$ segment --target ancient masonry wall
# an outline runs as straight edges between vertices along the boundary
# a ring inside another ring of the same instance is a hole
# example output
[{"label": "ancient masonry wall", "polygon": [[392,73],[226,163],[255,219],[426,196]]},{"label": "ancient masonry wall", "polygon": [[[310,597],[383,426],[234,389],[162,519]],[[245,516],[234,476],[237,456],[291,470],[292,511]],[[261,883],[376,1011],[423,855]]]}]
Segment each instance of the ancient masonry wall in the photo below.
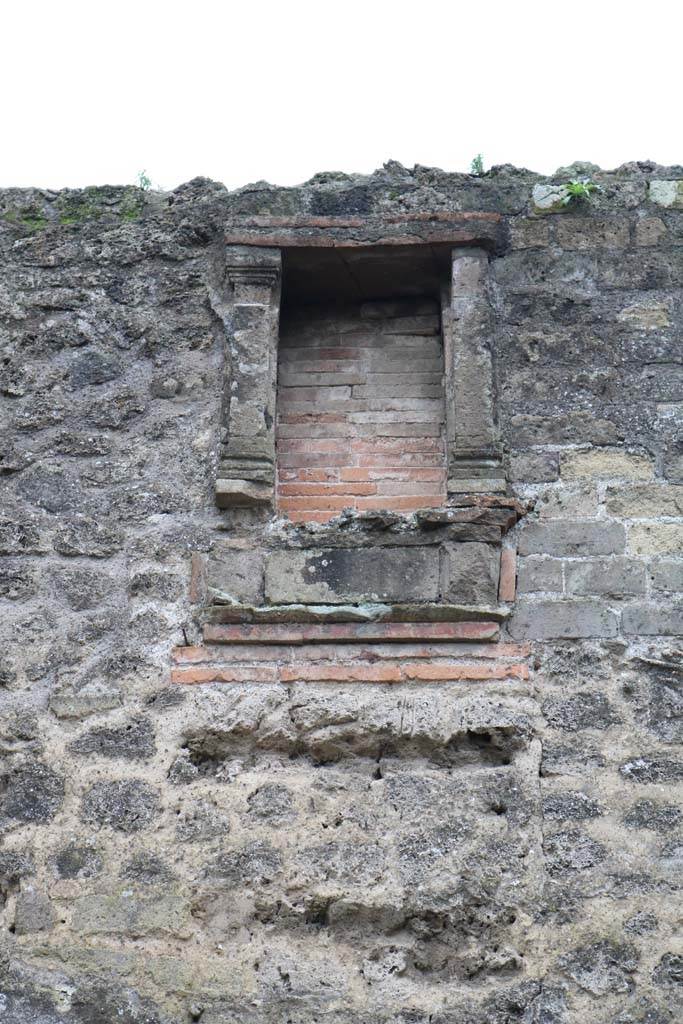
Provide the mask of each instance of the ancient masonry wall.
[{"label": "ancient masonry wall", "polygon": [[[0,1020],[41,1024],[323,1024],[673,1024],[681,1015],[680,878],[683,845],[681,723],[683,483],[682,394],[683,169],[635,163],[610,173],[575,165],[549,180],[505,166],[479,178],[391,164],[367,178],[326,173],[295,189],[256,184],[234,192],[202,179],[164,195],[123,188],[0,192],[0,704]],[[453,298],[441,308],[446,373],[422,381],[407,355],[381,371],[412,376],[377,401],[414,386],[428,418],[377,421],[409,428],[396,434],[351,418],[380,381],[317,382],[331,345],[296,369],[296,323],[281,317],[280,401],[274,402],[273,298],[279,285],[278,249],[308,234],[413,241],[426,225],[440,244],[476,246],[453,262]],[[345,445],[327,433],[298,434],[298,389],[340,387]],[[601,187],[587,203],[563,204],[562,183],[587,174]],[[314,526],[289,523],[271,507],[277,437],[280,511],[323,513]],[[339,498],[366,510],[327,521]],[[346,481],[376,487],[340,493]],[[299,450],[317,459],[299,466]]]}]

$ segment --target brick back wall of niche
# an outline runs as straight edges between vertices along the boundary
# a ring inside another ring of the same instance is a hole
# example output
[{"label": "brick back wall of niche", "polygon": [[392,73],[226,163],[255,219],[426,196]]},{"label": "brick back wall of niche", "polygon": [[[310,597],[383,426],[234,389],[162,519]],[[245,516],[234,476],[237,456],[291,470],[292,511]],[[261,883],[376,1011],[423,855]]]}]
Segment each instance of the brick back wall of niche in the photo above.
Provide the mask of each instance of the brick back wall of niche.
[{"label": "brick back wall of niche", "polygon": [[444,426],[443,359],[439,312],[435,302],[415,299],[396,302],[374,302],[341,307],[314,306],[283,314],[280,331],[277,408],[277,507],[295,521],[326,521],[344,508],[410,510],[444,503],[446,483]]}]

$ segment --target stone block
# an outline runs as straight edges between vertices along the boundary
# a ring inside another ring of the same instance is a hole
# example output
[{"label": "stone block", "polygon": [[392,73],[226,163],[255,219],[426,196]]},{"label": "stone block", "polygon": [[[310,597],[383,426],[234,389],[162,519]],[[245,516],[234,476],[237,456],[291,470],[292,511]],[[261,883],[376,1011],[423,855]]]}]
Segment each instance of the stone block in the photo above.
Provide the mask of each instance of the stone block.
[{"label": "stone block", "polygon": [[649,246],[658,245],[667,234],[667,227],[660,217],[643,217],[636,222],[635,233],[636,244],[640,246]]},{"label": "stone block", "polygon": [[595,483],[583,480],[572,484],[546,488],[537,496],[535,508],[541,519],[570,519],[582,517],[595,517],[598,512],[598,498]]},{"label": "stone block", "polygon": [[540,415],[524,413],[515,413],[510,422],[516,443],[520,445],[541,445],[574,443],[589,443],[603,445],[611,444],[620,440],[624,435],[612,420],[595,416],[583,410],[577,410],[568,413],[558,412],[551,415]]},{"label": "stone block", "polygon": [[637,523],[630,527],[628,537],[628,544],[630,553],[638,555],[650,555],[667,554],[680,555],[683,550],[683,523],[654,523]]},{"label": "stone block", "polygon": [[647,586],[647,576],[644,563],[618,556],[598,560],[576,561],[567,562],[565,566],[565,577],[568,594],[593,595],[618,596],[645,593]]},{"label": "stone block", "polygon": [[568,206],[564,204],[568,194],[565,186],[561,184],[536,184],[532,190],[532,201],[534,212],[541,214],[556,213],[562,213],[568,210]]},{"label": "stone block", "polygon": [[663,559],[653,562],[650,566],[650,576],[652,589],[656,591],[671,592],[683,592],[683,560],[671,560]]},{"label": "stone block", "polygon": [[542,554],[560,556],[582,556],[616,554],[623,552],[625,544],[625,531],[623,525],[615,522],[609,522],[556,520],[547,522],[527,525],[520,533],[519,544],[519,555]]},{"label": "stone block", "polygon": [[149,827],[160,811],[157,791],[142,779],[131,778],[111,781],[95,782],[83,797],[82,814],[85,821],[101,825],[106,825],[123,832],[130,833]]},{"label": "stone block", "polygon": [[535,601],[527,599],[519,602],[509,624],[510,633],[516,639],[544,639],[567,638],[611,637],[617,635],[617,615],[601,602],[590,600],[579,600]]},{"label": "stone block", "polygon": [[547,222],[540,221],[534,218],[516,217],[510,219],[510,246],[512,250],[535,248],[543,248],[549,243],[549,227]]},{"label": "stone block", "polygon": [[648,603],[636,604],[624,609],[622,616],[622,626],[624,634],[631,634],[651,636],[683,636],[683,602],[676,605],[669,604],[659,605]]},{"label": "stone block", "polygon": [[439,599],[439,550],[435,547],[415,547],[406,549],[390,548],[293,550],[272,552],[267,558],[265,576],[265,594],[267,603],[333,603],[376,601],[433,601]]},{"label": "stone block", "polygon": [[513,482],[521,484],[528,484],[548,482],[553,482],[559,478],[559,457],[557,453],[534,452],[518,454],[512,457],[511,461],[510,476]]},{"label": "stone block", "polygon": [[558,244],[566,249],[587,250],[598,248],[623,248],[629,244],[629,226],[627,221],[621,218],[596,218],[572,217],[558,222],[556,229]]},{"label": "stone block", "polygon": [[128,891],[119,894],[85,896],[74,900],[73,917],[73,928],[87,935],[108,934],[119,934],[131,938],[146,935],[160,934],[186,939],[191,933],[191,918],[187,901],[175,895],[159,894],[153,899],[141,900]]},{"label": "stone block", "polygon": [[606,496],[606,507],[609,514],[622,517],[637,518],[683,517],[683,485],[662,485],[653,484],[627,487],[609,487]]},{"label": "stone block", "polygon": [[207,574],[210,599],[217,603],[232,603],[261,604],[263,596],[264,554],[257,550],[243,550],[231,548],[226,545],[217,545],[208,558]]},{"label": "stone block", "polygon": [[244,480],[218,478],[216,482],[216,487],[215,491],[217,504],[221,508],[262,505],[271,502],[273,497],[273,488],[270,484]]},{"label": "stone block", "polygon": [[49,897],[42,893],[30,889],[18,894],[15,911],[15,931],[18,936],[36,932],[50,931],[54,925],[54,911]]},{"label": "stone block", "polygon": [[530,556],[519,560],[518,579],[518,590],[520,594],[539,592],[561,593],[563,589],[562,560],[544,556]]},{"label": "stone block", "polygon": [[564,479],[575,479],[584,477],[601,479],[651,480],[655,471],[651,460],[644,456],[629,453],[619,449],[602,448],[586,452],[574,452],[564,453],[561,458],[561,474]]},{"label": "stone block", "polygon": [[67,683],[58,686],[51,694],[49,700],[49,708],[57,718],[73,718],[78,719],[113,709],[120,706],[123,701],[123,695],[120,687],[103,680],[93,680],[80,687]]},{"label": "stone block", "polygon": [[657,299],[645,299],[629,305],[621,309],[616,318],[618,323],[626,325],[640,331],[657,331],[669,328],[671,324],[671,307],[670,302],[663,302]]},{"label": "stone block", "polygon": [[683,179],[665,180],[655,180],[650,180],[648,194],[650,201],[659,206],[669,209],[683,209]]},{"label": "stone block", "polygon": [[478,543],[447,544],[443,591],[445,599],[455,604],[495,604],[497,599],[500,559],[500,550],[490,545]]}]

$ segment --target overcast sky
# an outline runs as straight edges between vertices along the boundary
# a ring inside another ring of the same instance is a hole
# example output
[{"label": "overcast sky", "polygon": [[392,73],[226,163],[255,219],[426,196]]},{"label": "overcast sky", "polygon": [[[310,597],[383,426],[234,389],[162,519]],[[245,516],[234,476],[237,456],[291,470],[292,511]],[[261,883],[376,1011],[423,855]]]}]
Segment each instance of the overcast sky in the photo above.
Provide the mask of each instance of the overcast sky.
[{"label": "overcast sky", "polygon": [[442,0],[335,0],[226,0],[81,2],[77,0],[7,0],[2,15],[0,186],[80,187],[91,184],[130,184],[143,168],[157,186],[168,189],[201,174],[235,187],[261,179],[292,185],[324,170],[369,172],[389,159],[466,171],[474,154],[482,152],[485,164],[512,163],[546,173],[575,160],[589,160],[608,169],[628,160],[649,159],[664,163],[682,163],[681,24],[675,0],[628,1]]}]

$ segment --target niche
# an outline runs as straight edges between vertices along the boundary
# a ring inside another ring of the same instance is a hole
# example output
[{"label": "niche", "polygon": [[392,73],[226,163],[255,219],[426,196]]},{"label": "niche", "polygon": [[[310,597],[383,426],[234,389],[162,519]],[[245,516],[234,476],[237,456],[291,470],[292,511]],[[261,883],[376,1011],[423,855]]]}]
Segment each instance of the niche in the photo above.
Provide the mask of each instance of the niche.
[{"label": "niche", "polygon": [[325,522],[345,508],[407,512],[445,504],[447,477],[444,357],[441,323],[441,289],[449,279],[451,246],[388,246],[371,248],[293,249],[284,251],[278,355],[276,418],[276,508],[293,520]]}]

